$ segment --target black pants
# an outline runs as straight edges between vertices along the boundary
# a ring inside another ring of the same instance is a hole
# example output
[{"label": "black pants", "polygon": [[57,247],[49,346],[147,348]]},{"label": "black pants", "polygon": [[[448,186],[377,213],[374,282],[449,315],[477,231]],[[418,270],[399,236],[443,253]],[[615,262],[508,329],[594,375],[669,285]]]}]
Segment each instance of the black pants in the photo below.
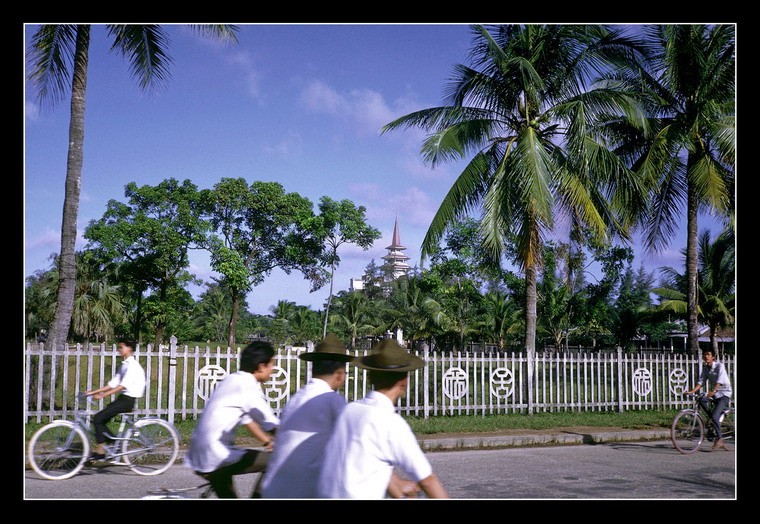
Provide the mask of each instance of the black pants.
[{"label": "black pants", "polygon": [[207,473],[195,472],[199,475],[209,481],[218,498],[222,499],[237,498],[237,494],[235,490],[232,477],[241,474],[262,472],[251,494],[251,498],[256,498],[260,496],[259,486],[271,452],[267,451],[247,450],[244,456],[236,463],[230,464],[211,472]]},{"label": "black pants", "polygon": [[133,411],[136,403],[136,398],[121,394],[111,403],[93,416],[93,423],[96,442],[101,444],[106,442],[105,434],[107,430],[107,423],[119,414]]}]

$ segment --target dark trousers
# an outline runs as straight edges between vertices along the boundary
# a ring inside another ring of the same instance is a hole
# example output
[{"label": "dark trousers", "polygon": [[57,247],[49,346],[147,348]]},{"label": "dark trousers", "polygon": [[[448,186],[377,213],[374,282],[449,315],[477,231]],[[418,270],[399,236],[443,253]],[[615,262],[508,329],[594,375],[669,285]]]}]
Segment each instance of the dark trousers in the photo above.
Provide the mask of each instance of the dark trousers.
[{"label": "dark trousers", "polygon": [[720,419],[721,414],[729,405],[730,401],[730,397],[726,396],[724,396],[717,398],[713,397],[712,399],[703,396],[699,401],[706,412],[710,413],[710,417],[713,422],[717,434],[715,438],[722,438]]},{"label": "dark trousers", "polygon": [[105,434],[107,430],[107,423],[119,414],[133,411],[136,403],[136,398],[121,394],[115,400],[93,416],[93,423],[95,435],[95,439],[98,444],[106,443],[106,438]]},{"label": "dark trousers", "polygon": [[271,452],[254,450],[247,450],[244,456],[236,463],[230,464],[211,472],[207,473],[195,472],[209,481],[218,498],[222,499],[237,498],[237,494],[234,488],[233,480],[233,476],[242,474],[262,472],[262,474],[254,487],[251,498],[256,498],[260,497],[259,486]]}]

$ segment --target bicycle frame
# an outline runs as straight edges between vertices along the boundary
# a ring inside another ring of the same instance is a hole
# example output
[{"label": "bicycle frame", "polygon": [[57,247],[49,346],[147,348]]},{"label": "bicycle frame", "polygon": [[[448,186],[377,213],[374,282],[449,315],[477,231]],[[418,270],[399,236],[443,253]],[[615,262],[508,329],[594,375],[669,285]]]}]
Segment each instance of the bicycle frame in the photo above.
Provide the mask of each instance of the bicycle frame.
[{"label": "bicycle frame", "polygon": [[[708,440],[713,440],[710,436],[716,437],[718,432],[712,420],[712,413],[702,406],[701,400],[706,396],[702,393],[692,396],[694,405],[678,412],[674,418],[671,428],[671,439],[678,452],[685,454],[692,454],[699,449],[707,434]],[[720,416],[721,426],[720,430],[722,439],[733,439],[735,430],[732,417],[724,425],[724,420],[727,414],[735,412],[730,406],[723,410]]]}]

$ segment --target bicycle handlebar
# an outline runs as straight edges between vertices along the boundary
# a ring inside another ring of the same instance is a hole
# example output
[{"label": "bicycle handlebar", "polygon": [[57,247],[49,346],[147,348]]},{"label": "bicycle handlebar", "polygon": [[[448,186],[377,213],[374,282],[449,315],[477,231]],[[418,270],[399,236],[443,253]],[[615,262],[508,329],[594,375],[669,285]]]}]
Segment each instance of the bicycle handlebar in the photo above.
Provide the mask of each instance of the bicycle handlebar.
[{"label": "bicycle handlebar", "polygon": [[83,392],[79,392],[77,395],[77,399],[82,403],[86,403],[92,401],[91,396],[87,395]]}]

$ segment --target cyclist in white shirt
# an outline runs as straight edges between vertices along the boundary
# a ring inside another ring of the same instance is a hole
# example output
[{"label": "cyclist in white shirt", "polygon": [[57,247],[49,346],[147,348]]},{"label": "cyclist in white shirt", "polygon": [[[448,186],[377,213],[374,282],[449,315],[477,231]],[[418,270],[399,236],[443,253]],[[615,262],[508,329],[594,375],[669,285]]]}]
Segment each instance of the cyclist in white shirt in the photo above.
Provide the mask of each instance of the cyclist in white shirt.
[{"label": "cyclist in white shirt", "polygon": [[[272,449],[271,433],[275,432],[280,422],[270,407],[269,401],[261,389],[261,384],[269,379],[274,365],[274,349],[268,342],[254,341],[242,351],[239,370],[227,376],[213,391],[191,436],[190,446],[185,458],[185,464],[201,476],[209,480],[214,491],[219,498],[238,498],[233,483],[233,476],[242,474],[264,472]],[[238,447],[234,445],[236,431],[241,424],[256,438],[264,443],[266,451]],[[260,478],[250,497],[260,498]]]},{"label": "cyclist in white shirt", "polygon": [[92,420],[95,434],[96,445],[90,456],[90,460],[101,460],[105,458],[105,440],[113,435],[107,428],[107,423],[119,414],[134,411],[137,399],[144,396],[146,385],[146,378],[144,370],[134,355],[135,342],[127,339],[121,339],[118,343],[117,351],[123,359],[118,372],[105,386],[84,392],[84,394],[98,400],[114,394],[120,394],[117,398],[107,406],[93,416]]},{"label": "cyclist in white shirt", "polygon": [[707,348],[703,353],[703,359],[704,363],[698,380],[694,388],[686,392],[686,394],[693,394],[703,387],[707,387],[709,381],[710,388],[705,397],[700,399],[700,403],[706,412],[710,413],[716,433],[716,438],[712,450],[721,449],[728,450],[722,437],[720,425],[720,414],[729,406],[732,390],[730,380],[723,364],[717,360],[713,350]]}]

